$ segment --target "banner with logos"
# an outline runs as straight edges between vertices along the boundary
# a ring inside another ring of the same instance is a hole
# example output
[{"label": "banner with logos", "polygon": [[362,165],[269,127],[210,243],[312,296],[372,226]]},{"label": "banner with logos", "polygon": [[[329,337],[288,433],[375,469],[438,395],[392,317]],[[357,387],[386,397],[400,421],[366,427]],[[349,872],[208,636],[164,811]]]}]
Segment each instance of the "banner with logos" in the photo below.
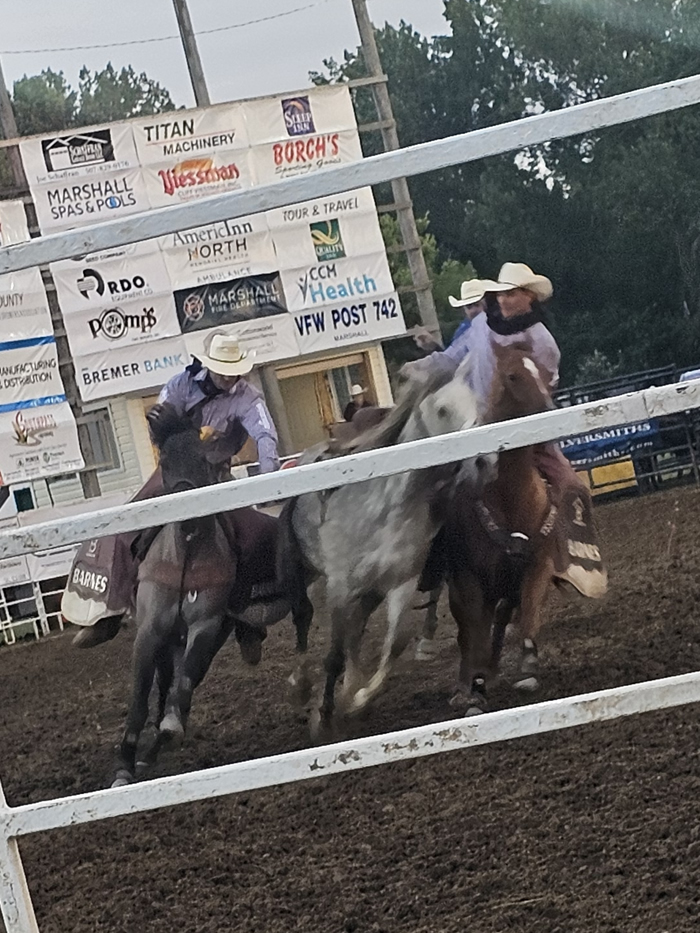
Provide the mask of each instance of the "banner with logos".
[{"label": "banner with logos", "polygon": [[281,228],[274,231],[275,243],[280,269],[286,270],[316,263],[324,263],[349,257],[357,257],[372,254],[384,256],[384,244],[375,214],[363,213],[343,217],[333,216]]},{"label": "banner with logos", "polygon": [[19,200],[0,201],[0,246],[7,246],[26,241],[30,239],[27,223],[26,214],[23,202]]},{"label": "banner with logos", "polygon": [[264,144],[285,139],[296,139],[316,135],[356,129],[356,121],[351,96],[347,87],[337,85],[307,91],[297,95],[286,94],[243,102],[251,145]]},{"label": "banner with logos", "polygon": [[64,400],[64,390],[60,375],[55,340],[52,335],[11,341],[0,342],[0,412],[33,406],[48,398]]},{"label": "banner with logos", "polygon": [[[94,399],[158,386],[178,369],[171,361],[186,353],[190,338],[220,327],[238,335],[261,363],[406,332],[390,272],[371,188],[364,188],[246,217],[204,225],[144,243],[51,265],[83,399]],[[241,188],[265,184],[363,158],[349,88],[334,86],[193,110],[177,110],[124,122],[26,140],[21,149],[42,233]],[[18,287],[0,289],[0,313],[12,320]],[[394,302],[386,316],[373,316],[374,302]]]},{"label": "banner with logos", "polygon": [[238,323],[267,316],[286,313],[285,301],[278,272],[255,276],[251,276],[219,283],[175,291],[175,302],[179,321],[183,333],[199,330],[207,330],[225,324]]},{"label": "banner with logos", "polygon": [[81,357],[75,361],[76,377],[81,396],[85,401],[149,389],[161,386],[173,376],[181,372],[191,360],[182,336],[129,346],[117,347],[102,352]]},{"label": "banner with logos", "polygon": [[159,240],[172,286],[176,289],[208,284],[277,270],[278,266],[274,243],[264,213],[234,220],[224,221],[167,235]]},{"label": "banner with logos", "polygon": [[53,329],[46,291],[39,270],[34,268],[0,275],[0,336],[3,341],[14,341],[26,338],[53,335]]},{"label": "banner with logos", "polygon": [[393,293],[339,303],[293,314],[296,338],[302,354],[342,348],[353,343],[373,341],[401,335],[406,331],[397,294]]},{"label": "banner with logos", "polygon": [[84,464],[79,445],[73,414],[67,402],[63,401],[56,404],[39,405],[12,411],[0,411],[0,484],[15,483],[82,469]]},{"label": "banner with logos", "polygon": [[386,256],[382,252],[365,256],[338,259],[300,268],[281,271],[281,278],[289,310],[295,312],[332,304],[363,301],[392,292],[394,288]]}]

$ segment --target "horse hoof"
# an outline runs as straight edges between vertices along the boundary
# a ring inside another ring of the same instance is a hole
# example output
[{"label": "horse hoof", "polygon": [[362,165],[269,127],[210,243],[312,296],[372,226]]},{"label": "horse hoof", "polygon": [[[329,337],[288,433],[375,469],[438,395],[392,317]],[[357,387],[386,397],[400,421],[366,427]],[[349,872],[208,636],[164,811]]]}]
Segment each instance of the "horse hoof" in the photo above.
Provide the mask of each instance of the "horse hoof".
[{"label": "horse hoof", "polygon": [[110,786],[111,788],[115,788],[129,785],[134,781],[134,776],[130,772],[123,770],[118,771],[114,780]]},{"label": "horse hoof", "polygon": [[428,662],[433,661],[437,656],[438,650],[433,640],[425,638],[421,638],[416,647],[414,657],[415,660],[421,662]]},{"label": "horse hoof", "polygon": [[488,711],[486,697],[473,693],[458,689],[449,701],[449,705],[453,708],[463,711],[465,716],[479,715]]},{"label": "horse hoof", "polygon": [[513,688],[518,691],[528,693],[534,693],[539,689],[540,685],[536,676],[526,676],[514,682]]},{"label": "horse hoof", "polygon": [[174,713],[169,713],[163,719],[160,724],[159,731],[164,740],[172,744],[181,744],[184,738],[184,727],[178,717]]}]

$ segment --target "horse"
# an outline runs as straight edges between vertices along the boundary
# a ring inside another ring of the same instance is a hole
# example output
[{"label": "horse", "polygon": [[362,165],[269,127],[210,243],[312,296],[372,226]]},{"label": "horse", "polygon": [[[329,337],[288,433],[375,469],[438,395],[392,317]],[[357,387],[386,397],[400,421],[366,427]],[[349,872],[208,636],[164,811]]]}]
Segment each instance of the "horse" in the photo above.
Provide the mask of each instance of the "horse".
[{"label": "horse", "polygon": [[[497,477],[477,495],[465,485],[457,486],[441,543],[446,566],[450,609],[456,622],[461,660],[457,690],[450,703],[475,714],[487,710],[487,682],[497,675],[507,625],[517,617],[524,648],[515,687],[533,690],[538,686],[536,636],[541,624],[541,609],[550,581],[555,582],[555,528],[557,512],[546,483],[537,466],[538,448],[526,447],[499,453]],[[554,407],[546,376],[532,358],[528,345],[494,346],[496,361],[494,384],[484,421],[497,422],[550,410]]]},{"label": "horse", "polygon": [[[149,714],[149,698],[156,678],[158,688],[157,737],[138,769],[153,763],[162,745],[183,740],[195,690],[202,681],[221,646],[241,623],[263,628],[280,620],[292,609],[298,637],[304,644],[313,609],[298,588],[294,604],[278,586],[275,575],[278,520],[249,508],[170,523],[144,533],[134,544],[141,550],[135,608],[137,631],[133,652],[133,695],[120,748],[117,772],[112,787],[132,782],[137,774],[137,746]],[[168,406],[162,406],[158,418],[148,417],[152,438],[159,452],[163,491],[170,493],[206,486],[220,481],[220,471],[207,459],[207,444],[189,418],[179,416]]]},{"label": "horse", "polygon": [[[444,510],[458,473],[463,473],[465,483],[475,482],[489,472],[494,458],[442,465],[347,485],[326,492],[305,494],[285,503],[281,518],[285,525],[277,572],[292,585],[308,586],[317,576],[325,579],[332,642],[325,661],[325,683],[319,707],[311,711],[312,735],[333,725],[336,683],[344,671],[343,706],[347,716],[361,711],[376,697],[408,640],[404,625],[431,542],[445,519]],[[468,359],[452,377],[439,372],[404,387],[396,406],[372,429],[360,436],[349,449],[359,452],[461,430],[478,423],[477,399],[467,384]],[[368,617],[385,601],[387,608],[387,625],[379,665],[365,684],[360,669],[361,644]],[[309,700],[311,687],[303,669],[293,679],[303,698]],[[319,451],[311,450],[305,459],[319,459]]]}]

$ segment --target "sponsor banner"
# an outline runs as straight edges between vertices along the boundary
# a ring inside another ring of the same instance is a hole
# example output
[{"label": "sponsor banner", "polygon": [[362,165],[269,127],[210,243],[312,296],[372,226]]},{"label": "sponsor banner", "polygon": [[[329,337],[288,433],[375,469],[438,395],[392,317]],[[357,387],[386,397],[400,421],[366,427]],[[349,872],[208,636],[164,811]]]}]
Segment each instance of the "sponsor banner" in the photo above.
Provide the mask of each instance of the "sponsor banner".
[{"label": "sponsor banner", "polygon": [[394,292],[370,297],[361,297],[333,305],[293,314],[295,333],[301,354],[337,349],[349,345],[379,340],[404,334],[406,329],[398,296]]},{"label": "sponsor banner", "polygon": [[64,397],[64,390],[60,375],[55,341],[54,337],[38,337],[0,343],[0,411],[22,406],[23,402],[54,396]]},{"label": "sponsor banner", "polygon": [[4,341],[15,341],[20,339],[48,335],[53,335],[53,330],[47,296],[39,269],[33,268],[0,276],[0,335]]},{"label": "sponsor banner", "polygon": [[333,86],[311,90],[298,95],[290,94],[248,101],[244,103],[250,145],[263,144],[279,140],[301,138],[314,135],[356,129],[356,121],[349,87]]},{"label": "sponsor banner", "polygon": [[[17,557],[8,558],[0,560],[0,586],[11,586],[23,583],[31,582],[26,557],[22,555]],[[33,603],[29,603],[33,608]]]},{"label": "sponsor banner", "polygon": [[217,282],[277,270],[278,266],[274,244],[264,214],[259,214],[248,217],[225,221],[171,234],[161,238],[160,244],[173,288],[177,289]]},{"label": "sponsor banner", "polygon": [[30,239],[23,201],[11,200],[13,201],[0,201],[0,246],[6,246],[25,241]]},{"label": "sponsor banner", "polygon": [[385,253],[380,252],[366,256],[333,260],[291,270],[282,270],[280,274],[289,310],[295,312],[319,307],[330,304],[364,301],[392,292],[394,288]]},{"label": "sponsor banner", "polygon": [[[299,356],[299,352],[294,323],[290,315],[285,313],[251,320],[218,328],[217,331],[236,336],[243,351],[255,353],[255,365]],[[203,352],[203,342],[207,332],[199,332],[186,337],[187,346],[192,354],[201,356]]]},{"label": "sponsor banner", "polygon": [[253,171],[257,184],[267,184],[283,179],[305,175],[335,165],[362,160],[362,153],[359,136],[356,130],[346,130],[291,138],[258,146],[251,150]]},{"label": "sponsor banner", "polygon": [[249,144],[245,121],[244,108],[241,103],[234,102],[207,108],[170,111],[147,117],[131,122],[136,149],[141,165],[154,165],[165,162],[176,163],[187,159],[213,155],[248,148]]},{"label": "sponsor banner", "polygon": [[89,257],[80,261],[69,260],[50,264],[61,309],[67,317],[76,312],[81,313],[87,309],[100,311],[108,307],[123,307],[125,302],[149,303],[156,295],[169,295],[171,291],[170,277],[161,253],[155,244],[142,244],[138,250],[123,250],[115,255],[105,254]]},{"label": "sponsor banner", "polygon": [[334,216],[311,220],[306,223],[275,230],[274,237],[280,269],[296,269],[302,266],[383,252],[385,247],[376,215],[372,214],[356,214],[344,217]]},{"label": "sponsor banner", "polygon": [[184,339],[177,337],[132,346],[116,347],[75,360],[76,378],[82,399],[86,401],[159,387],[185,368],[190,363]]},{"label": "sponsor banner", "polygon": [[152,207],[167,206],[217,194],[250,187],[254,183],[250,166],[250,150],[230,150],[206,155],[187,156],[180,158],[174,157],[169,161],[143,167],[142,172],[149,199]]},{"label": "sponsor banner", "polygon": [[75,421],[68,402],[58,403],[0,413],[0,475],[4,484],[16,483],[61,473],[74,472],[83,468],[84,464],[79,445]]},{"label": "sponsor banner", "polygon": [[148,297],[142,301],[125,302],[64,314],[64,322],[72,354],[77,357],[117,347],[157,340],[165,337],[178,336],[180,331],[172,294]]},{"label": "sponsor banner", "polygon": [[371,187],[365,187],[354,191],[296,204],[270,211],[266,214],[269,227],[275,235],[277,230],[289,227],[302,226],[315,222],[335,218],[341,218],[368,213],[376,216],[376,207]]},{"label": "sponsor banner", "polygon": [[74,557],[78,550],[78,546],[72,545],[48,551],[38,552],[33,554],[25,555],[32,581],[38,582],[68,575],[72,565]]},{"label": "sponsor banner", "polygon": [[42,233],[71,228],[148,210],[150,205],[140,169],[130,169],[108,175],[64,180],[44,185],[32,186],[31,191],[36,210],[38,222]]},{"label": "sponsor banner", "polygon": [[126,123],[115,123],[100,128],[74,130],[27,140],[20,144],[21,157],[30,187],[55,182],[87,179],[138,167],[138,158],[130,125]]},{"label": "sponsor banner", "polygon": [[178,318],[183,333],[213,328],[223,324],[232,324],[272,315],[278,315],[286,312],[286,304],[279,273],[274,272],[255,276],[249,276],[224,282],[178,290],[174,294]]},{"label": "sponsor banner", "polygon": [[653,449],[658,435],[658,425],[656,421],[649,421],[604,429],[587,434],[561,439],[560,444],[562,451],[574,467],[586,467],[618,459],[647,450]]}]

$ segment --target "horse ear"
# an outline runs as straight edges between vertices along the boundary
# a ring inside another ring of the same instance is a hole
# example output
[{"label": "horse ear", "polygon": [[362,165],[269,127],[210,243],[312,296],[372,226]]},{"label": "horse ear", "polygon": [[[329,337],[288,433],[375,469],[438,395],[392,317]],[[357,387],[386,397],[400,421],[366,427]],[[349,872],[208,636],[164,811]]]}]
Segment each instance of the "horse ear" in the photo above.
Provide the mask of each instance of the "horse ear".
[{"label": "horse ear", "polygon": [[472,368],[471,354],[467,352],[467,354],[457,367],[453,378],[466,382],[468,382],[471,374]]},{"label": "horse ear", "polygon": [[166,440],[172,435],[191,427],[191,422],[186,418],[180,417],[174,407],[168,403],[160,403],[153,406],[146,415],[151,437],[156,447],[160,449]]}]

